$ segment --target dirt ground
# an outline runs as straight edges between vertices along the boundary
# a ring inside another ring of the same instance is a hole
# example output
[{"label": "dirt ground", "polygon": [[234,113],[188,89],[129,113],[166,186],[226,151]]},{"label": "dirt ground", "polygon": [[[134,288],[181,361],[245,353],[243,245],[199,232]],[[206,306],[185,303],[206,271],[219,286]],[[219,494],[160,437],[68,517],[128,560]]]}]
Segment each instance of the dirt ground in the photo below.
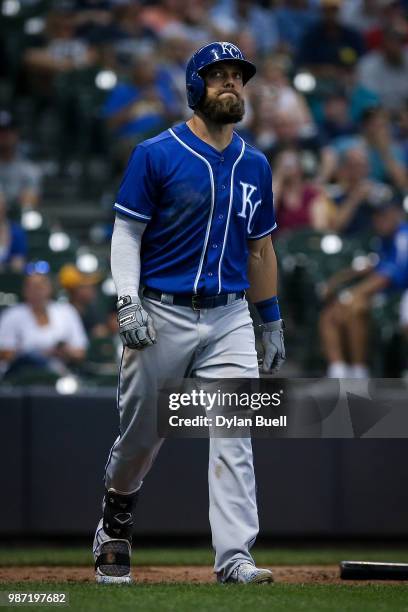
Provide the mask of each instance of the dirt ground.
[{"label": "dirt ground", "polygon": [[[40,567],[16,567],[0,568],[0,582],[48,581],[63,582],[93,582],[95,576],[91,567]],[[166,567],[153,566],[147,567],[133,568],[133,577],[137,583],[194,583],[199,584],[214,582],[214,575],[211,568],[206,566],[192,566]],[[276,583],[306,584],[367,584],[368,581],[345,581],[340,579],[338,566],[305,566],[287,566],[271,567]],[[408,581],[399,581],[399,584],[407,585]],[[387,581],[388,584],[395,581]],[[375,583],[380,581],[369,581]]]}]

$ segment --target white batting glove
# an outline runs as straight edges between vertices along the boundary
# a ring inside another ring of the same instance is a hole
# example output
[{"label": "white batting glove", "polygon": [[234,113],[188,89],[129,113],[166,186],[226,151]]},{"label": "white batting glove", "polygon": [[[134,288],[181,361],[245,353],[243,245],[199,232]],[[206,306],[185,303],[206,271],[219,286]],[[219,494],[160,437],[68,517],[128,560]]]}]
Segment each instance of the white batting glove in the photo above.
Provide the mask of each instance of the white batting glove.
[{"label": "white batting glove", "polygon": [[119,331],[123,345],[129,348],[134,349],[141,350],[148,346],[156,343],[156,332],[154,328],[152,318],[143,308],[138,297],[125,296],[120,298],[117,305],[118,309],[117,319],[119,326]]},{"label": "white batting glove", "polygon": [[276,321],[262,324],[262,328],[263,332],[262,337],[262,341],[264,350],[263,367],[263,372],[268,373],[274,373],[278,371],[284,362],[286,358],[284,342],[284,323],[282,319]]}]

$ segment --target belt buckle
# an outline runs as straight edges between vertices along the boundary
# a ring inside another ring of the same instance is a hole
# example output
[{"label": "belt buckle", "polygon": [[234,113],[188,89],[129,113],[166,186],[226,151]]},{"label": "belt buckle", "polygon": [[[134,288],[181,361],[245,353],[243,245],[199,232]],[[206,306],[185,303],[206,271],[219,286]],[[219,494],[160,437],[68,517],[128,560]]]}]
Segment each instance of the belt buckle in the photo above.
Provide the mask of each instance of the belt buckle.
[{"label": "belt buckle", "polygon": [[192,309],[195,311],[199,311],[201,307],[200,298],[201,297],[197,294],[193,294],[191,299],[192,305]]}]

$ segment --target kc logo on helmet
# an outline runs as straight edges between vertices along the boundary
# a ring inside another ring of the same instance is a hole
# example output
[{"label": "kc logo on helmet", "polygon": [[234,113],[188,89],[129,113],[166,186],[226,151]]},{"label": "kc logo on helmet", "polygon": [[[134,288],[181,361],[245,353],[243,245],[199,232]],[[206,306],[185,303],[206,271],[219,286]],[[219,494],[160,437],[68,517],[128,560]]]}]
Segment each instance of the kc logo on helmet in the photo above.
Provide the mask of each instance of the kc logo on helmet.
[{"label": "kc logo on helmet", "polygon": [[220,42],[219,45],[220,49],[218,52],[216,48],[211,48],[211,52],[214,56],[215,60],[223,59],[222,56],[229,55],[233,58],[238,59],[242,59],[242,54],[239,48],[233,44],[228,42]]},{"label": "kc logo on helmet", "polygon": [[238,216],[247,219],[247,207],[249,207],[249,212],[247,228],[248,233],[251,233],[253,225],[253,218],[255,213],[257,209],[260,205],[262,201],[261,199],[257,200],[256,202],[252,202],[252,197],[257,189],[257,187],[251,184],[245,183],[240,180],[240,184],[242,188],[242,207],[241,211]]}]

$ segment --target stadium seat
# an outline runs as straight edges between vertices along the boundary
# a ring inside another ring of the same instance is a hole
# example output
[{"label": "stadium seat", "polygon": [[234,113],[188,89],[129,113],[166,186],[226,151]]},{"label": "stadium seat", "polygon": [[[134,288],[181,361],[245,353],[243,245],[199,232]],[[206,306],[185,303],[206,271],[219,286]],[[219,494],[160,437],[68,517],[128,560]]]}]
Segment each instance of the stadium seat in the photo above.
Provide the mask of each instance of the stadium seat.
[{"label": "stadium seat", "polygon": [[59,377],[57,374],[47,369],[29,367],[25,367],[20,369],[16,372],[5,377],[4,382],[13,386],[19,387],[22,386],[54,386]]},{"label": "stadium seat", "polygon": [[113,339],[104,337],[105,338],[92,338],[89,345],[86,358],[81,366],[80,371],[81,376],[92,383],[96,383],[100,386],[109,386],[117,384],[117,379],[118,371],[116,349]]},{"label": "stadium seat", "polygon": [[0,309],[2,309],[17,303],[21,300],[23,275],[19,273],[9,272],[4,272],[0,274]]}]

